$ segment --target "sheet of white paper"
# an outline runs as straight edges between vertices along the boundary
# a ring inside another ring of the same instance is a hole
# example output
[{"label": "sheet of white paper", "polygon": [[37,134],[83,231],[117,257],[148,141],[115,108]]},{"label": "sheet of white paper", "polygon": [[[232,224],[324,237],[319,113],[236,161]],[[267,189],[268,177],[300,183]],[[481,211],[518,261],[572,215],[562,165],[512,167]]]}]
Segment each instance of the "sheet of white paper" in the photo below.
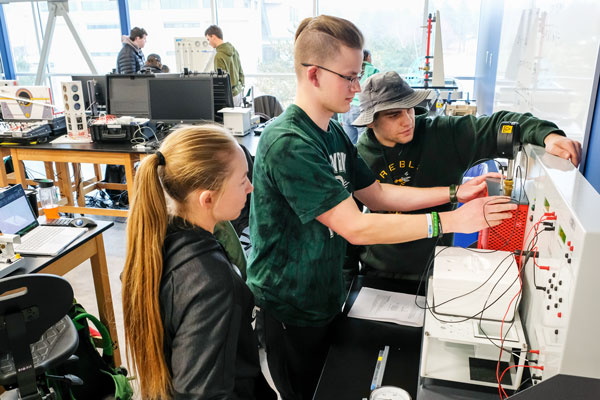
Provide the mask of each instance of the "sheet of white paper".
[{"label": "sheet of white paper", "polygon": [[63,135],[51,141],[52,144],[65,144],[86,143],[90,143],[93,141],[90,139],[73,139],[69,137],[67,136],[69,135]]},{"label": "sheet of white paper", "polygon": [[[351,309],[348,314],[349,317],[381,321],[397,323],[398,324],[419,327],[423,326],[424,316],[424,310],[415,304],[415,295],[380,290],[367,287],[362,287]],[[423,308],[425,301],[424,296],[417,296],[417,302]]]}]

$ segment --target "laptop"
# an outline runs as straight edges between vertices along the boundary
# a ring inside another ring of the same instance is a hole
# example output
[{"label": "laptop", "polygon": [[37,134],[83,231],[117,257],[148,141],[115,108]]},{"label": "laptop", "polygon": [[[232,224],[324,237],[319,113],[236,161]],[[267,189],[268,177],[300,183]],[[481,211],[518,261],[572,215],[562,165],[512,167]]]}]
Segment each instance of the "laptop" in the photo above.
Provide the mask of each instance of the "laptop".
[{"label": "laptop", "polygon": [[10,234],[17,234],[21,236],[21,243],[14,246],[15,253],[30,255],[38,255],[55,256],[76,239],[85,233],[87,229],[81,228],[58,226],[40,226],[26,196],[22,186],[18,184],[0,193],[0,232]]}]

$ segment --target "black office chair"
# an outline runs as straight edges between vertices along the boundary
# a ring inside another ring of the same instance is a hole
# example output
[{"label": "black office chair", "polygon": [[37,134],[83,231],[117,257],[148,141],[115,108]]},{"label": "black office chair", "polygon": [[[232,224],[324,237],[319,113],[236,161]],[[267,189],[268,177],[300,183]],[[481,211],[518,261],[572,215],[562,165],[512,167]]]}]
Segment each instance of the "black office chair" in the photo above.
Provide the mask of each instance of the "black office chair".
[{"label": "black office chair", "polygon": [[260,122],[265,122],[272,118],[279,116],[283,112],[283,108],[281,104],[275,96],[269,95],[262,95],[254,98],[254,113],[260,117]]},{"label": "black office chair", "polygon": [[17,388],[20,399],[34,400],[55,398],[53,392],[43,387],[45,382],[44,375],[48,369],[55,367],[68,359],[78,347],[78,337],[75,327],[67,314],[73,303],[73,291],[70,284],[64,279],[58,276],[46,274],[28,274],[0,279],[0,384],[9,389]]},{"label": "black office chair", "polygon": [[[247,229],[249,225],[250,204],[251,194],[248,193],[246,202],[244,207],[237,218],[231,222],[240,240],[242,247],[247,254],[251,246],[250,236]],[[253,166],[254,160],[249,150],[244,145],[240,145],[244,152],[246,157],[248,168],[248,177],[251,183],[252,182],[253,176]]]}]

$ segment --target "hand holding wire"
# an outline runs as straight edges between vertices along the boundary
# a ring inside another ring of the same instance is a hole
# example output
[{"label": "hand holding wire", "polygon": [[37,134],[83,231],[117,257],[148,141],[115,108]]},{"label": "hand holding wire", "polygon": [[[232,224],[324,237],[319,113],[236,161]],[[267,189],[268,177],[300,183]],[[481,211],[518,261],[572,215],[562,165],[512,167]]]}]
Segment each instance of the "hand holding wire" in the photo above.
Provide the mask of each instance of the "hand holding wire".
[{"label": "hand holding wire", "polygon": [[510,198],[503,196],[493,196],[489,197],[483,197],[472,200],[466,203],[456,210],[446,213],[441,213],[442,223],[446,232],[467,233],[475,232],[485,228],[496,226],[512,216],[511,211],[517,208],[517,205],[509,202]]},{"label": "hand holding wire", "polygon": [[459,186],[458,186],[456,194],[459,202],[464,203],[477,198],[487,196],[487,190],[486,179],[491,178],[501,179],[501,174],[497,173],[486,173],[486,174],[475,177],[471,179]]}]

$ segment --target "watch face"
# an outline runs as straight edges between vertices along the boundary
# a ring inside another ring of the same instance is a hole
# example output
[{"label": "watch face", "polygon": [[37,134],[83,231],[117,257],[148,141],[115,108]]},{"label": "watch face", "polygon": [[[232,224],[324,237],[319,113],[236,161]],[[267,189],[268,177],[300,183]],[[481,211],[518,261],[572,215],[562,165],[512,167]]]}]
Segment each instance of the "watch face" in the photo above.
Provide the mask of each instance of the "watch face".
[{"label": "watch face", "polygon": [[383,386],[372,391],[370,395],[369,400],[411,400],[411,396],[405,390],[398,387],[392,386]]}]

